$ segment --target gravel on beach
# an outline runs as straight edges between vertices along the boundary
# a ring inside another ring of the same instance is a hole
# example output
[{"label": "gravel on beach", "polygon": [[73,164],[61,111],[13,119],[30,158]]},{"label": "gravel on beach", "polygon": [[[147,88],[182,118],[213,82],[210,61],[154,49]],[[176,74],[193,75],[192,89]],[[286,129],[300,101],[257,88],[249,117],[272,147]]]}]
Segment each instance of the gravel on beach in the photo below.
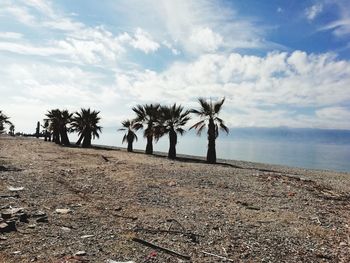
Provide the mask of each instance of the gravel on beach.
[{"label": "gravel on beach", "polygon": [[0,136],[0,262],[161,262],[190,262],[217,262],[350,262],[350,174],[234,161],[210,165],[198,159],[186,159],[172,160],[159,156],[151,156],[139,153],[129,153],[123,150],[97,149],[85,149],[74,147],[65,147],[35,139]]}]

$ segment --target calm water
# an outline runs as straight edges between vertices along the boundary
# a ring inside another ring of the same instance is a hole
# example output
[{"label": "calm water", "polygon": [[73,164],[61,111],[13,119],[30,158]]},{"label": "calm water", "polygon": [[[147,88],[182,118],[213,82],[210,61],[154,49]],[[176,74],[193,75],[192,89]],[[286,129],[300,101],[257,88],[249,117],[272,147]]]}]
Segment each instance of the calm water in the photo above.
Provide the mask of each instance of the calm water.
[{"label": "calm water", "polygon": [[[289,129],[237,129],[228,136],[222,134],[217,140],[217,158],[286,165],[288,166],[317,169],[321,169],[350,172],[350,132],[346,131],[337,131]],[[207,144],[206,135],[204,132],[200,138],[190,131],[178,140],[177,152],[183,154],[202,156],[206,156]],[[127,147],[121,143],[123,132],[116,132],[117,128],[105,128],[99,140],[93,140],[94,144],[108,145],[112,146]],[[159,142],[154,144],[154,151],[168,152],[168,137],[163,137]],[[134,143],[134,148],[144,150],[146,143],[140,132],[138,142]]]}]

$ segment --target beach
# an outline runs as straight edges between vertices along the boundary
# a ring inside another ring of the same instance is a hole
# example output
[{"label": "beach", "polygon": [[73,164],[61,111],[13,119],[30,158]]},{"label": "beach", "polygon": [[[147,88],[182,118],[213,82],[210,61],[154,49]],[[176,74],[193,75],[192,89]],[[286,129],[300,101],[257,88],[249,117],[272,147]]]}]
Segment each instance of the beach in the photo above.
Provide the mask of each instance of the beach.
[{"label": "beach", "polygon": [[[16,231],[5,230],[0,235],[0,262],[109,262],[186,262],[186,257],[190,257],[191,262],[300,262],[350,262],[350,173],[311,170],[263,164],[221,160],[219,164],[210,165],[197,158],[183,157],[177,160],[170,160],[160,155],[153,156],[140,153],[129,153],[122,149],[62,147],[42,140],[16,137],[0,136],[0,201],[1,213],[10,217],[1,221],[6,225],[6,220],[15,221]],[[140,239],[177,253],[175,255],[161,249],[147,247],[140,243]]]}]

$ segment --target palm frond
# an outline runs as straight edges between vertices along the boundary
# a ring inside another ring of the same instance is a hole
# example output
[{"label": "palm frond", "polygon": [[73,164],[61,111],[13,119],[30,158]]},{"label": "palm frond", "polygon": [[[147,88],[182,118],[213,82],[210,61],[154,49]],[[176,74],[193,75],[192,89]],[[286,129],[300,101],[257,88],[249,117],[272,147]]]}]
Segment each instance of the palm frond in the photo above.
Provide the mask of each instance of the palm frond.
[{"label": "palm frond", "polygon": [[127,134],[124,134],[122,141],[122,143],[128,142],[127,141]]},{"label": "palm frond", "polygon": [[229,128],[222,123],[218,124],[220,125],[221,130],[225,131],[228,135],[229,133]]},{"label": "palm frond", "polygon": [[214,110],[215,114],[218,114],[220,111],[225,100],[225,96],[221,101],[216,102],[214,105]]},{"label": "palm frond", "polygon": [[189,128],[189,130],[194,129],[192,128],[197,129],[199,129],[197,128],[205,122],[205,120],[202,120],[198,122]]},{"label": "palm frond", "polygon": [[200,136],[202,132],[206,125],[204,122],[202,125],[197,128],[197,135]]}]

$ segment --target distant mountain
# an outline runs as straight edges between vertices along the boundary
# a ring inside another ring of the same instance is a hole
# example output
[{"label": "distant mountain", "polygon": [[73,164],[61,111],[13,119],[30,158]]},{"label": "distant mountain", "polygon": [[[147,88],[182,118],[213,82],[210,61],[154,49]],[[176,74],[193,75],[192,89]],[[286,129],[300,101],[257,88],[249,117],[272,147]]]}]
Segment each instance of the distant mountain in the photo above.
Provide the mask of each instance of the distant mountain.
[{"label": "distant mountain", "polygon": [[[238,128],[230,128],[230,132],[228,136],[223,133],[220,134],[220,139],[226,139],[233,140],[238,139],[257,140],[284,141],[289,142],[312,143],[342,144],[350,144],[350,130],[321,129],[303,128],[290,128],[286,127],[270,128],[252,127]],[[115,134],[115,136],[122,136],[122,133],[117,131],[119,127],[104,127],[102,135],[105,134]],[[192,137],[196,136],[195,131],[192,130],[185,133],[184,137]],[[203,131],[202,137],[206,137],[206,133]],[[140,134],[144,133],[141,130],[139,133]]]},{"label": "distant mountain", "polygon": [[343,144],[350,144],[350,130],[321,129],[303,128],[289,128],[285,127],[277,128],[266,128],[248,127],[246,128],[231,128],[229,137],[233,139],[256,139],[286,141],[292,142],[291,141],[307,143],[316,143],[314,142],[320,143]]}]

